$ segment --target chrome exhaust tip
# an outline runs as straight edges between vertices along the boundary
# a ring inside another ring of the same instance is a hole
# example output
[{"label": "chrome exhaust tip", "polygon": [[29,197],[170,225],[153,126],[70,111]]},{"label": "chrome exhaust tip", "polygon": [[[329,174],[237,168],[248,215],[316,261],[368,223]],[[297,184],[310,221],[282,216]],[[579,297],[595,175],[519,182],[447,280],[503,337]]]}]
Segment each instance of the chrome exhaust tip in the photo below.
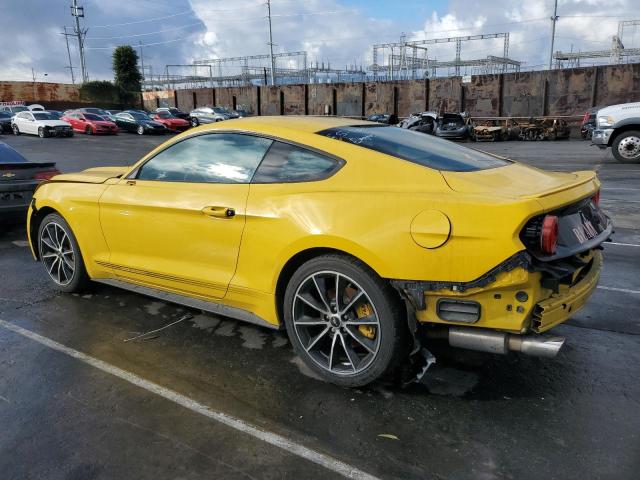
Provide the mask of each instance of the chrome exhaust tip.
[{"label": "chrome exhaust tip", "polygon": [[506,354],[510,351],[517,351],[527,355],[550,358],[555,357],[565,342],[564,337],[545,335],[520,335],[484,329],[459,327],[450,327],[448,333],[448,341],[451,346],[491,353]]}]

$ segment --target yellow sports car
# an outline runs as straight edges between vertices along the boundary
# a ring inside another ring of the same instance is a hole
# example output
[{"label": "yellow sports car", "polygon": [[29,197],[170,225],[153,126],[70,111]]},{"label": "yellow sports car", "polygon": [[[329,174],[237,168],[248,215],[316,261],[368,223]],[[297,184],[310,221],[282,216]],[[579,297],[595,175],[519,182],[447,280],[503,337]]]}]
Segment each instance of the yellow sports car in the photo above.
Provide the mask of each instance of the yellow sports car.
[{"label": "yellow sports car", "polygon": [[552,357],[562,345],[563,338],[540,335],[582,308],[595,287],[603,264],[599,245],[611,235],[612,224],[599,208],[599,182],[593,172],[550,173],[416,132],[375,123],[340,118],[287,116],[245,118],[195,128],[168,141],[130,167],[103,167],[57,176],[37,188],[28,214],[28,229],[33,256],[42,262],[52,282],[66,293],[81,289],[91,280],[276,329],[285,327],[296,352],[317,374],[338,385],[355,386],[369,383],[403,362],[426,338],[443,337],[453,346],[499,353],[511,350]]}]

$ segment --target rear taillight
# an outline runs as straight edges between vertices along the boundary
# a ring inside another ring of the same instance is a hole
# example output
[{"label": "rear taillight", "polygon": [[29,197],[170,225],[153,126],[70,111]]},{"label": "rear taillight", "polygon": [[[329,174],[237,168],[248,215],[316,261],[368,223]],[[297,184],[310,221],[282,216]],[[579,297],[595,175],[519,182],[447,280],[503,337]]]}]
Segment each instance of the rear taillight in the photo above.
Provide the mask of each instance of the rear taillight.
[{"label": "rear taillight", "polygon": [[554,215],[546,215],[543,220],[540,236],[540,246],[543,253],[550,254],[554,254],[556,250],[558,235],[558,217]]},{"label": "rear taillight", "polygon": [[599,205],[600,197],[600,190],[598,190],[592,198],[593,203],[597,206]]},{"label": "rear taillight", "polygon": [[56,169],[45,171],[35,173],[33,177],[33,179],[38,180],[48,180],[52,178],[52,177],[60,174],[61,172]]}]

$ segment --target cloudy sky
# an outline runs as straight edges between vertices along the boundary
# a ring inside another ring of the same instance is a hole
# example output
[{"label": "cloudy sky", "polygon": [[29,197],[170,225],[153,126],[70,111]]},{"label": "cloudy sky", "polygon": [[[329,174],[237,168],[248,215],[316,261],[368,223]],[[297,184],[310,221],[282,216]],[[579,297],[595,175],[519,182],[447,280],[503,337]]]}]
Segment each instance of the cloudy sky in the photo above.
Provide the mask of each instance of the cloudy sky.
[{"label": "cloudy sky", "polygon": [[[525,69],[540,68],[548,62],[551,33],[550,29],[553,0],[331,0],[272,0],[275,52],[306,50],[311,59],[341,67],[347,64],[371,64],[371,44],[395,41],[404,33],[408,40],[487,33],[510,32],[510,57],[525,62]],[[155,74],[164,71],[165,64],[189,64],[195,59],[251,55],[268,53],[268,33],[265,0],[78,0],[85,9],[83,27],[88,29],[86,39],[88,71],[91,79],[112,79],[110,56],[114,46],[123,44],[142,45],[145,66],[152,66]],[[70,82],[67,53],[62,28],[73,24],[70,9],[71,0],[0,0],[0,27],[4,40],[0,53],[0,80],[32,80],[32,67],[39,81],[46,77],[50,81]],[[609,48],[619,20],[639,18],[638,0],[559,0],[555,50],[596,50]],[[467,42],[463,44],[462,59],[470,59],[502,54],[502,40]],[[429,49],[429,58],[448,61],[453,58],[453,45]],[[640,47],[640,27],[626,29],[623,40],[626,47]],[[70,38],[73,66],[79,66],[76,42]]]}]

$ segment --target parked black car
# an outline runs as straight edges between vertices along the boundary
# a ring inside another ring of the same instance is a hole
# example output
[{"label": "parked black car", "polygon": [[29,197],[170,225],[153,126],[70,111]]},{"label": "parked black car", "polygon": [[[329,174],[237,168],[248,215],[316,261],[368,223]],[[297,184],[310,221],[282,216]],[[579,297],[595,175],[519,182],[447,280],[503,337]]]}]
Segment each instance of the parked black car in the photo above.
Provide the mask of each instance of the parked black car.
[{"label": "parked black car", "polygon": [[2,111],[0,111],[0,133],[5,132],[10,132],[12,131],[11,122],[12,114],[8,112]]},{"label": "parked black car", "polygon": [[179,118],[187,120],[191,119],[190,118],[189,113],[183,111],[178,108],[174,107],[160,107],[156,109],[156,112],[167,111],[173,116]]},{"label": "parked black car", "polygon": [[435,131],[435,135],[442,138],[454,140],[454,139],[459,140],[467,139],[469,136],[470,127],[467,122],[464,115],[457,113],[445,113],[440,117],[438,118],[438,122]]},{"label": "parked black car", "polygon": [[115,117],[117,126],[124,131],[136,132],[140,135],[151,133],[163,134],[169,131],[163,124],[153,120],[145,113],[141,111],[132,110],[128,110],[115,115]]},{"label": "parked black car", "polygon": [[394,125],[398,124],[398,116],[394,114],[372,114],[367,117],[367,120],[379,123],[385,124]]},{"label": "parked black car", "polygon": [[59,173],[54,162],[31,162],[4,142],[0,142],[0,221],[25,216],[35,189],[42,181],[47,180]]}]

